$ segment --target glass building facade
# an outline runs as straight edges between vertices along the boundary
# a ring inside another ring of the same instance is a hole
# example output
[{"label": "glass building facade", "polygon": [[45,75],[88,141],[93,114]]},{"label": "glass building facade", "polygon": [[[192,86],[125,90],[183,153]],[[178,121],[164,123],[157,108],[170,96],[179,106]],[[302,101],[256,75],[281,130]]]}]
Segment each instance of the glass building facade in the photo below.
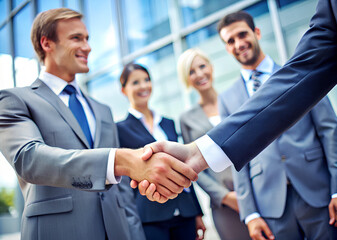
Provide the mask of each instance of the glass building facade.
[{"label": "glass building facade", "polygon": [[[34,18],[39,12],[58,7],[68,7],[84,14],[84,20],[89,32],[92,51],[89,57],[90,72],[86,74],[79,74],[77,78],[82,87],[86,91],[94,98],[110,106],[117,122],[126,117],[127,111],[129,105],[127,100],[120,90],[119,77],[123,67],[127,62],[134,61],[143,64],[149,69],[153,83],[153,92],[150,104],[152,109],[167,117],[177,120],[181,112],[185,110],[198,101],[198,95],[193,91],[186,90],[178,79],[176,65],[179,55],[185,50],[192,47],[198,47],[208,54],[214,67],[215,86],[219,93],[224,90],[237,79],[240,67],[234,58],[226,52],[225,47],[218,35],[216,28],[217,22],[225,15],[236,10],[246,10],[254,17],[256,25],[261,29],[262,36],[260,43],[263,50],[281,65],[291,56],[299,40],[308,27],[310,19],[314,12],[318,0],[156,0],[0,0],[0,89],[30,85],[37,77],[41,69],[34,53],[30,39],[30,29]],[[15,188],[16,182],[14,173],[0,154],[0,188]],[[336,87],[329,95],[333,105],[337,110],[337,92]],[[0,234],[7,231],[0,226]]]}]

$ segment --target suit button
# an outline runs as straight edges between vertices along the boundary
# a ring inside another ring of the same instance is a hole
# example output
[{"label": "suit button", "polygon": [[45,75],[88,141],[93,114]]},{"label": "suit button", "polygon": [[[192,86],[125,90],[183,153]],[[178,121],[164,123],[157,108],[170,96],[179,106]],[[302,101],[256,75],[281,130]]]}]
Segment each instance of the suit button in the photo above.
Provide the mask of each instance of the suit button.
[{"label": "suit button", "polygon": [[281,156],[281,161],[284,162],[286,161],[286,156],[284,155]]}]

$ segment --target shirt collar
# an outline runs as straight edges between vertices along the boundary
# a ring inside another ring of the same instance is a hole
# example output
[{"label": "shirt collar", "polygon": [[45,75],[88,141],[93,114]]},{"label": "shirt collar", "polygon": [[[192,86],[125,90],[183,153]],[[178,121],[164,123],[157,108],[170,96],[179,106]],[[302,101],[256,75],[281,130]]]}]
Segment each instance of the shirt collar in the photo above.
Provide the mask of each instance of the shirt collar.
[{"label": "shirt collar", "polygon": [[39,76],[40,80],[42,80],[56,95],[60,95],[67,84],[74,86],[77,92],[77,94],[82,95],[79,87],[76,81],[74,79],[72,82],[68,83],[64,80],[54,75],[44,71],[41,71],[40,75]]},{"label": "shirt collar", "polygon": [[[144,116],[143,114],[135,109],[130,107],[128,110],[130,114],[131,114],[136,118],[139,120],[141,120],[145,121]],[[159,123],[162,121],[162,116],[161,116],[155,112],[151,110],[151,111],[153,115],[153,121],[155,122],[153,122],[155,126],[160,124]]]},{"label": "shirt collar", "polygon": [[[266,55],[264,59],[262,61],[257,67],[256,70],[261,72],[264,74],[266,74],[271,75],[273,71],[274,65],[274,63],[272,59],[267,55]],[[250,80],[250,77],[253,70],[249,69],[241,69],[241,74],[243,78],[246,82]]]}]

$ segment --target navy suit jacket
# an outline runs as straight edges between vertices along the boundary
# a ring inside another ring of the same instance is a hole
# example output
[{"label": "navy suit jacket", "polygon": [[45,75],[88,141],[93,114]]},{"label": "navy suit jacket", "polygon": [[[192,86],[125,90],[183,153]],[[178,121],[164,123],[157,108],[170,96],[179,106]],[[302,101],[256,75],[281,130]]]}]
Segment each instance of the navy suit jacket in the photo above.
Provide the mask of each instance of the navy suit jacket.
[{"label": "navy suit jacket", "polygon": [[[327,206],[331,199],[331,194],[337,193],[337,189],[330,189],[331,185],[336,187],[337,177],[337,150],[330,147],[337,141],[336,135],[334,138],[334,130],[337,125],[337,119],[327,96],[307,114],[297,123],[274,141],[250,162],[243,167],[240,172],[233,171],[235,189],[238,196],[238,201],[242,220],[254,212],[259,212],[262,217],[280,218],[283,215],[286,204],[287,188],[287,179],[291,182],[293,186],[305,202],[314,207],[318,208]],[[226,117],[237,110],[249,98],[244,81],[242,77],[228,89],[219,96],[219,109],[222,119]],[[281,68],[275,64],[274,71]]]},{"label": "navy suit jacket", "polygon": [[[183,191],[178,197],[172,200],[168,200],[165,204],[150,201],[144,196],[140,195],[138,191],[134,191],[139,214],[143,223],[148,222],[154,222],[168,220],[172,218],[176,208],[179,209],[181,216],[186,217],[191,217],[201,215],[203,214],[196,196],[193,186],[190,187],[190,192]],[[117,123],[119,138],[121,147],[125,147],[134,149],[143,147],[145,145],[156,141],[140,121],[131,114],[129,114],[126,120]],[[177,141],[177,134],[173,120],[162,118],[160,125],[167,136],[169,141]]]},{"label": "navy suit jacket", "polygon": [[[333,0],[319,0],[315,14],[311,20],[310,28],[303,36],[298,45],[293,56],[282,68],[272,75],[269,79],[238,111],[227,118],[221,123],[207,133],[222,149],[233,163],[236,169],[240,170],[244,165],[258,154],[283,132],[289,128],[302,117],[324,97],[337,83],[337,1]],[[336,152],[337,146],[333,146]]]}]

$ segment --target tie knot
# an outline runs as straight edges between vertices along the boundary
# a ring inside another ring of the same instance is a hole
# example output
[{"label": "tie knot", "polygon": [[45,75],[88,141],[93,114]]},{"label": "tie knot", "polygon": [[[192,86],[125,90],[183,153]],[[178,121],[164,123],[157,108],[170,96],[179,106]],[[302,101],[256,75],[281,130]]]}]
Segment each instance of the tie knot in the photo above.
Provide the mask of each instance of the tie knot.
[{"label": "tie knot", "polygon": [[71,85],[67,85],[64,89],[63,91],[69,95],[76,94],[76,91],[75,87]]},{"label": "tie knot", "polygon": [[256,70],[255,69],[252,73],[250,78],[253,80],[255,80],[259,78],[262,74],[262,72]]}]

